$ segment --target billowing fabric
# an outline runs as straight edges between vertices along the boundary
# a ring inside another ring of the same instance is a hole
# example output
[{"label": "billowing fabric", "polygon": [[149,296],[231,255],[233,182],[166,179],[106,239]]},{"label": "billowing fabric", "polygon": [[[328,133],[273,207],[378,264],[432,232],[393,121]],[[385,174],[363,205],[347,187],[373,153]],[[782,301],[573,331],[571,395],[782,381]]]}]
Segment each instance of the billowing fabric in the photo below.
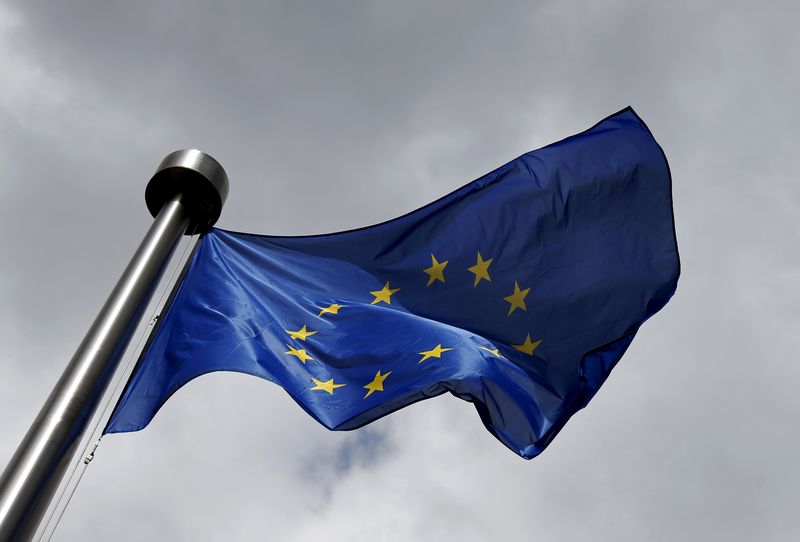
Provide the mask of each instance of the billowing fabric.
[{"label": "billowing fabric", "polygon": [[[342,233],[297,237],[262,236],[214,229],[204,236],[172,303],[160,323],[108,425],[106,433],[142,430],[168,397],[193,378],[212,371],[238,371],[279,384],[306,411],[329,429],[352,430],[411,403],[448,392],[474,404],[484,424],[500,441],[526,459],[539,454],[574,413],[586,405],[602,385],[644,321],[663,307],[675,291],[680,270],[671,209],[671,180],[665,156],[644,124],[629,107],[582,133],[520,157],[427,206],[386,223]],[[203,400],[188,393],[184,400]]]}]

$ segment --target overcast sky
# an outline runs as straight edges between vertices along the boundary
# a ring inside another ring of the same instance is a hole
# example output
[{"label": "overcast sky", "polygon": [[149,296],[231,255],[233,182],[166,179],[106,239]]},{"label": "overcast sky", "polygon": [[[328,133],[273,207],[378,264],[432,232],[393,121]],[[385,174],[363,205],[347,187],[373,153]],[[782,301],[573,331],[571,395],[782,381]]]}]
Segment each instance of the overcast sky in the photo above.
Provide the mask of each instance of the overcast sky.
[{"label": "overcast sky", "polygon": [[177,148],[198,147],[218,158],[228,172],[232,188],[219,227],[274,235],[320,233],[376,223],[410,211],[526,152],[580,131],[627,105],[634,105],[663,147],[672,167],[677,232],[683,272],[675,298],[643,327],[626,356],[588,408],[575,416],[540,458],[528,462],[514,455],[486,432],[472,406],[447,395],[417,404],[352,433],[328,433],[273,384],[245,375],[216,373],[196,380],[175,395],[144,432],[105,437],[53,540],[261,540],[298,541],[453,540],[665,540],[786,541],[800,533],[800,472],[797,468],[800,360],[800,149],[799,2],[669,1],[506,2],[135,2],[130,1],[0,2],[0,453],[0,468],[6,464],[151,221],[143,200],[144,185],[163,156]]}]

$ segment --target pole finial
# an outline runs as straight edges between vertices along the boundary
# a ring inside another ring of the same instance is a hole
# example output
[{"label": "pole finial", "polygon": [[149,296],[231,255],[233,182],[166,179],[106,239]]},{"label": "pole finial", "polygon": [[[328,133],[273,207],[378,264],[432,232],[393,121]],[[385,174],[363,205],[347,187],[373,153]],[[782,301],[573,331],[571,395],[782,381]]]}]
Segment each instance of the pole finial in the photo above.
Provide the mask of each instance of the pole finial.
[{"label": "pole finial", "polygon": [[186,233],[190,234],[203,233],[212,227],[219,217],[229,189],[227,176],[223,168],[213,157],[199,150],[191,149],[172,152],[164,158],[146,187],[145,198],[149,212],[155,217],[164,205],[178,194],[182,194],[181,202],[186,206],[191,217],[191,223]]}]

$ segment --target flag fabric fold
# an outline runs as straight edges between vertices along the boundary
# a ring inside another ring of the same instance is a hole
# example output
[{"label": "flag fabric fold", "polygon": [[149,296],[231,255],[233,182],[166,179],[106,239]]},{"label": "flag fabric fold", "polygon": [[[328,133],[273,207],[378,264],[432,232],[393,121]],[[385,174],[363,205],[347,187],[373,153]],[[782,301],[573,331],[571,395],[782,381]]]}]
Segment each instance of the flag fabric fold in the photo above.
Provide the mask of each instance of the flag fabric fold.
[{"label": "flag fabric fold", "polygon": [[396,219],[370,227],[333,234],[296,237],[254,235],[214,229],[205,234],[174,297],[159,324],[104,432],[136,431],[146,426],[164,402],[186,382],[211,371],[235,371],[260,377],[280,385],[307,412],[329,429],[352,430],[411,403],[447,392],[474,404],[485,426],[508,447],[527,459],[539,454],[574,413],[585,406],[602,385],[643,322],[663,307],[674,293],[680,270],[672,215],[670,174],[665,156],[641,119],[629,107],[582,133],[520,157],[427,206]]}]

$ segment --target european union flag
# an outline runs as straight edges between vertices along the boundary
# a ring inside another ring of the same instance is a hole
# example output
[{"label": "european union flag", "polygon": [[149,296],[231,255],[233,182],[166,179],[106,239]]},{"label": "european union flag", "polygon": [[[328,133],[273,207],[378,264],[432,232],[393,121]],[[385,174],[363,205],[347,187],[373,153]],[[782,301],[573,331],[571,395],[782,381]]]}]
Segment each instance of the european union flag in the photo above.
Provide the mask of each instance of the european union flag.
[{"label": "european union flag", "polygon": [[277,237],[212,230],[204,236],[180,286],[106,428],[107,433],[139,430],[146,426],[164,402],[185,383],[207,372],[226,370],[256,375],[282,386],[302,408],[329,429],[351,430],[414,402],[448,392],[475,405],[484,425],[504,444],[527,459],[540,453],[575,412],[587,405],[630,344],[641,324],[665,305],[675,290],[680,269],[671,206],[671,180],[665,156],[644,123],[629,107],[580,134],[522,156],[425,207],[383,224],[340,233],[299,237]]}]

